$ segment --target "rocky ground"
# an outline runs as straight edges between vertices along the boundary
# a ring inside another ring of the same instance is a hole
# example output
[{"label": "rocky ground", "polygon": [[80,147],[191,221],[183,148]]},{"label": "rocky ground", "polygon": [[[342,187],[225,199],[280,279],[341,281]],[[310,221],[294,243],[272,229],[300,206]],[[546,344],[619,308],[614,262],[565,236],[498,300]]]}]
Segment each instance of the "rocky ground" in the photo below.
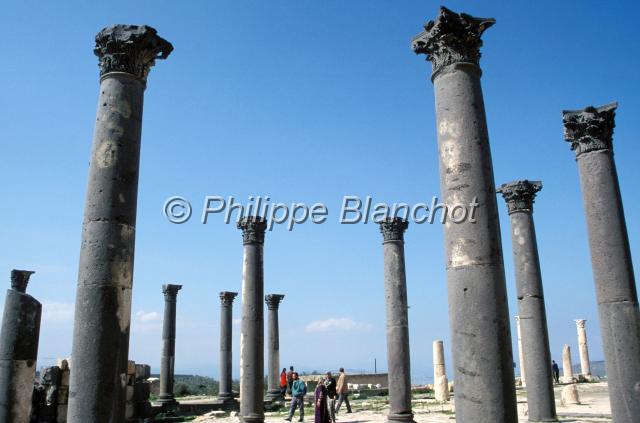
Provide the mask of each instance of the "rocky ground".
[{"label": "rocky ground", "polygon": [[[609,405],[607,387],[606,383],[584,383],[578,385],[581,404],[564,406],[560,404],[560,394],[562,387],[557,387],[555,391],[558,416],[561,422],[583,423],[612,422]],[[353,413],[347,415],[343,405],[342,412],[337,415],[337,423],[381,423],[385,422],[388,411],[388,401],[386,396],[352,400]],[[427,395],[415,395],[413,401],[413,408],[416,423],[451,422],[455,420],[455,414],[453,410],[453,402],[446,404],[439,404]],[[204,423],[236,423],[240,420],[235,416],[230,416],[226,414],[211,413],[197,418],[193,421]],[[527,414],[526,391],[520,388],[517,392],[519,419],[522,423],[527,421]],[[287,413],[283,411],[266,413],[266,421],[270,423],[282,423]],[[313,422],[313,411],[312,407],[306,407],[306,422]],[[297,413],[293,421],[297,422]]]}]

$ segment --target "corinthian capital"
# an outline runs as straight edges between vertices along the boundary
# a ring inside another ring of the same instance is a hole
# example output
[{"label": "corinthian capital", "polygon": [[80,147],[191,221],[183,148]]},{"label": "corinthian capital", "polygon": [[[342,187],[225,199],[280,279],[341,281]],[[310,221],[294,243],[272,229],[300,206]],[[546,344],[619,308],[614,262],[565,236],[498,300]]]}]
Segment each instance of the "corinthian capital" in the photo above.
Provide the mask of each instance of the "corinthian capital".
[{"label": "corinthian capital", "polygon": [[124,72],[135,76],[145,82],[147,76],[156,59],[166,59],[174,48],[170,43],[159,36],[154,28],[144,25],[140,26],[134,25],[123,25],[119,24],[104,28],[96,35],[94,53],[99,58],[100,76],[113,72]]},{"label": "corinthian capital", "polygon": [[479,60],[481,56],[480,49],[483,43],[481,37],[484,31],[495,23],[495,18],[477,18],[464,13],[456,13],[442,6],[438,17],[435,21],[431,20],[424,25],[425,30],[412,39],[412,49],[417,54],[425,54],[428,61],[432,62],[434,76],[445,66],[461,62],[474,64],[479,66]]},{"label": "corinthian capital", "polygon": [[582,110],[563,111],[564,137],[566,141],[571,143],[571,150],[576,150],[576,156],[591,151],[607,149],[612,149],[612,137],[615,124],[615,111],[617,107],[617,102],[598,107],[589,106]]},{"label": "corinthian capital", "polygon": [[404,233],[408,226],[408,222],[402,218],[396,217],[390,217],[380,223],[380,231],[383,236],[383,243],[393,241],[397,241],[404,242]]},{"label": "corinthian capital", "polygon": [[269,294],[265,296],[265,301],[267,305],[269,310],[277,310],[279,307],[280,302],[284,299],[285,296],[281,294]]},{"label": "corinthian capital", "polygon": [[235,292],[223,291],[219,294],[221,300],[221,304],[227,306],[228,306],[232,305],[234,300],[238,294],[238,293]]},{"label": "corinthian capital", "polygon": [[165,297],[165,300],[171,301],[175,301],[176,300],[178,291],[182,288],[182,285],[165,284],[162,288],[162,291]]},{"label": "corinthian capital", "polygon": [[264,244],[264,239],[266,227],[266,221],[263,217],[255,216],[250,216],[241,219],[237,224],[237,227],[242,230],[243,236],[243,244]]},{"label": "corinthian capital", "polygon": [[577,319],[579,320],[575,320],[578,329],[579,328],[585,328],[586,320],[584,319]]},{"label": "corinthian capital", "polygon": [[18,270],[14,269],[11,273],[11,286],[13,290],[24,293],[26,292],[27,285],[32,274],[36,272],[32,271],[24,270]]},{"label": "corinthian capital", "polygon": [[520,180],[503,184],[497,190],[503,197],[507,204],[509,214],[516,212],[523,211],[531,212],[533,209],[533,204],[535,200],[536,193],[542,189],[542,183],[539,181]]}]

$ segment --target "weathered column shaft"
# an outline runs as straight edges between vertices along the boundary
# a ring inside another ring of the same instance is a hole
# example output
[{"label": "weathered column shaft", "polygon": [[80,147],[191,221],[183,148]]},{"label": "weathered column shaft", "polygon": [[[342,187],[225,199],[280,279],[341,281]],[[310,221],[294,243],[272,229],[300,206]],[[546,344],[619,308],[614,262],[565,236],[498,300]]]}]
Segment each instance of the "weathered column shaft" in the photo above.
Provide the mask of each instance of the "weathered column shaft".
[{"label": "weathered column shaft", "polygon": [[408,321],[408,308],[405,267],[404,248],[404,232],[408,226],[408,222],[399,218],[390,218],[380,224],[380,229],[383,236],[384,262],[384,287],[386,303],[386,329],[389,395],[390,407],[388,420],[404,422],[413,421],[413,415],[411,405],[411,388],[410,351]]},{"label": "weathered column shaft", "polygon": [[456,14],[443,7],[437,20],[428,22],[423,33],[413,39],[414,52],[428,55],[426,59],[433,62],[433,80],[435,95],[437,128],[440,162],[441,194],[446,205],[476,206],[474,213],[461,223],[446,222],[444,232],[453,362],[456,397],[455,405],[457,421],[463,423],[477,422],[508,423],[517,422],[517,414],[508,306],[493,170],[480,77],[479,59],[482,33],[496,21],[492,19],[475,18],[465,14]]},{"label": "weathered column shaft", "polygon": [[178,292],[183,286],[168,284],[163,286],[163,292],[165,300],[162,341],[161,367],[160,376],[160,387],[158,401],[162,404],[171,404],[175,403],[174,394],[174,375],[175,353],[176,323],[176,314],[177,296]]},{"label": "weathered column shaft", "polygon": [[526,385],[526,373],[524,357],[524,352],[522,342],[522,334],[521,329],[520,320],[519,316],[515,316],[516,322],[516,329],[517,337],[518,351],[520,370],[520,375],[522,386],[525,387]]},{"label": "weathered column shaft", "polygon": [[529,421],[557,421],[553,384],[553,380],[544,295],[535,228],[533,217],[533,205],[536,193],[542,189],[542,183],[538,181],[521,180],[502,185],[498,190],[506,201],[511,223],[512,241],[518,305],[519,344],[521,351],[521,367],[526,373],[526,380]]},{"label": "weathered column shaft", "polygon": [[233,398],[232,385],[232,312],[233,302],[238,293],[224,291],[220,293],[221,305],[220,343],[220,381],[218,398],[228,400]]},{"label": "weathered column shaft", "polygon": [[591,376],[590,364],[587,341],[586,328],[585,329],[586,320],[582,319],[576,321],[579,352],[580,359],[581,371],[582,375],[587,376]]},{"label": "weathered column shaft", "polygon": [[640,314],[626,225],[616,168],[613,156],[612,138],[617,103],[596,108],[588,107],[583,110],[562,112],[566,139],[576,153],[585,212],[603,345],[605,362],[613,420],[617,423],[640,422]]},{"label": "weathered column shaft", "polygon": [[443,341],[439,340],[433,341],[433,354],[434,376],[434,395],[436,400],[443,402],[449,400],[449,396],[448,381],[446,375]]},{"label": "weathered column shaft", "polygon": [[264,218],[249,217],[239,221],[238,226],[243,232],[244,255],[243,262],[242,305],[241,348],[241,370],[240,419],[246,423],[264,423],[264,418],[264,320],[264,307],[263,303],[264,291],[263,266],[263,248],[266,225]]},{"label": "weathered column shaft", "polygon": [[271,400],[284,400],[280,387],[279,380],[280,363],[279,358],[279,322],[278,315],[279,305],[285,295],[275,294],[270,294],[265,297],[265,301],[268,307],[268,387],[267,398]]},{"label": "weathered column shaft", "polygon": [[569,345],[564,344],[563,349],[562,357],[563,365],[563,379],[562,377],[564,383],[573,383],[573,371],[572,364],[571,351]]},{"label": "weathered column shaft", "polygon": [[34,381],[35,375],[42,307],[38,301],[26,293],[26,287],[32,271],[13,270],[11,274],[12,289],[8,290],[6,296],[0,333],[0,422],[23,423],[28,423],[30,419]]},{"label": "weathered column shaft", "polygon": [[166,58],[172,49],[171,45],[156,35],[155,29],[145,26],[116,25],[102,30],[96,37],[95,54],[99,57],[101,73],[97,118],[95,126],[83,225],[76,300],[72,353],[74,370],[71,375],[69,395],[68,423],[106,423],[124,420],[125,402],[125,388],[127,372],[135,233],[143,96],[148,71],[157,58]]}]

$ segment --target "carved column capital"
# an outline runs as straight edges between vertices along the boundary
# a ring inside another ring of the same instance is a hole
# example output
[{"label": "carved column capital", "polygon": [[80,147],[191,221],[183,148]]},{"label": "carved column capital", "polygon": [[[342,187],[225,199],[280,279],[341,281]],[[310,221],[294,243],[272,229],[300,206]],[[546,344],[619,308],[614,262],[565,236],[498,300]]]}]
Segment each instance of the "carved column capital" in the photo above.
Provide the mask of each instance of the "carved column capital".
[{"label": "carved column capital", "polygon": [[582,110],[571,110],[563,111],[564,137],[566,141],[571,143],[571,150],[576,150],[576,157],[584,153],[597,150],[612,149],[612,137],[615,124],[615,111],[617,107],[617,102],[598,107],[589,106]]},{"label": "carved column capital", "polygon": [[25,293],[30,277],[35,271],[21,270],[13,269],[11,272],[11,288],[16,291],[20,292]]},{"label": "carved column capital", "polygon": [[267,305],[269,310],[277,310],[279,307],[280,302],[284,299],[285,295],[279,294],[269,294],[265,296],[265,301]]},{"label": "carved column capital", "polygon": [[579,320],[575,320],[576,324],[578,328],[585,328],[586,323],[586,319],[577,319]]},{"label": "carved column capital", "polygon": [[391,217],[386,219],[380,223],[380,231],[383,236],[383,243],[390,242],[404,242],[404,233],[408,227],[408,221],[398,217]]},{"label": "carved column capital", "polygon": [[144,82],[156,59],[166,59],[173,49],[171,43],[158,36],[155,29],[149,26],[125,25],[119,24],[104,28],[96,35],[94,53],[99,58],[100,76],[113,72],[122,72],[130,74],[138,78]]},{"label": "carved column capital", "polygon": [[243,236],[243,244],[264,244],[264,239],[266,227],[266,221],[263,217],[255,216],[250,216],[242,219],[237,223],[237,227],[242,230]]},{"label": "carved column capital", "polygon": [[533,212],[533,204],[535,200],[536,193],[542,189],[542,183],[539,181],[519,180],[503,184],[497,189],[497,193],[501,194],[506,202],[509,214],[522,211],[529,212]]},{"label": "carved column capital", "polygon": [[445,7],[441,7],[437,19],[428,21],[424,26],[425,30],[412,39],[412,49],[417,54],[425,54],[427,60],[432,62],[434,76],[446,66],[457,63],[471,63],[479,67],[479,60],[481,56],[480,49],[483,43],[481,37],[484,31],[495,23],[495,18],[479,18],[463,13],[455,13]]},{"label": "carved column capital", "polygon": [[182,285],[165,284],[162,288],[162,291],[165,297],[165,301],[176,301],[177,296],[178,292],[182,287]]},{"label": "carved column capital", "polygon": [[220,296],[221,304],[225,306],[230,306],[232,305],[234,300],[238,294],[237,292],[222,291],[219,295]]}]

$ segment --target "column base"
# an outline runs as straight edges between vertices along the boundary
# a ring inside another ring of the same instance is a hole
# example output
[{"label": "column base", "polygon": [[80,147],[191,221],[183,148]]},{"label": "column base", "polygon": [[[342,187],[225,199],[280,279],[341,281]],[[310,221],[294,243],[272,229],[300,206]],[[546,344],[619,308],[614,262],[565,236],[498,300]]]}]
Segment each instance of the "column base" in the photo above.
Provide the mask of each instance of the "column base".
[{"label": "column base", "polygon": [[222,393],[219,393],[216,397],[220,400],[226,401],[234,399],[235,396],[234,393],[230,392],[226,392]]},{"label": "column base", "polygon": [[179,403],[177,402],[172,394],[160,394],[156,402],[161,406],[163,412],[171,411],[171,412],[179,410]]},{"label": "column base", "polygon": [[254,413],[243,416],[240,416],[240,421],[247,423],[264,423],[264,415],[262,414],[257,414]]},{"label": "column base", "polygon": [[415,423],[413,413],[409,412],[410,413],[390,413],[387,417],[387,421],[388,423],[397,422],[411,422]]}]

